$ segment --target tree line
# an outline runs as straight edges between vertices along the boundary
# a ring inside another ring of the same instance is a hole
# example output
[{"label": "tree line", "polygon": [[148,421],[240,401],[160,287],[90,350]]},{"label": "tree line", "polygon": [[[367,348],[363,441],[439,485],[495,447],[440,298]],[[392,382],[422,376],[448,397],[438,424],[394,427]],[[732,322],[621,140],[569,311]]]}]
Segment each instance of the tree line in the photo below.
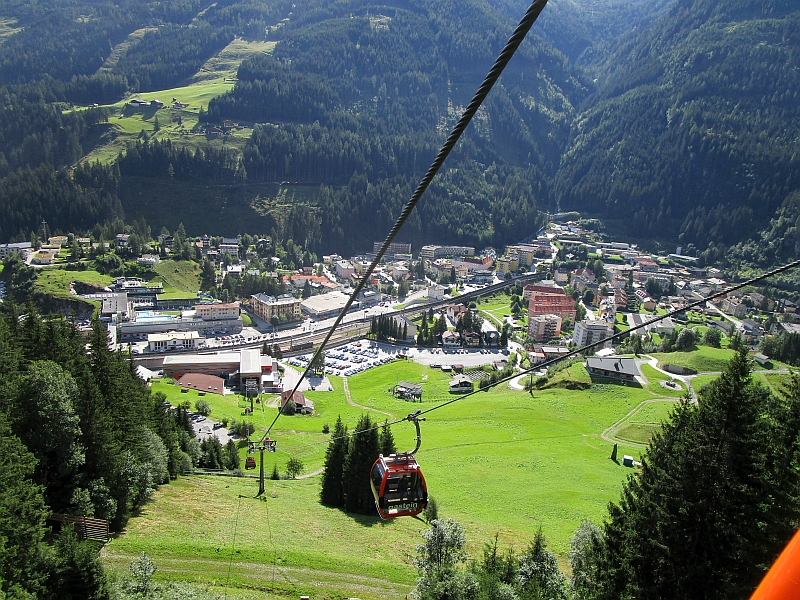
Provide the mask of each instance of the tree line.
[{"label": "tree line", "polygon": [[[0,526],[5,558],[0,562],[0,592],[14,596],[94,598],[109,597],[95,548],[90,551],[67,531],[56,537],[55,546],[45,542],[53,535],[46,521],[52,512],[108,519],[112,531],[119,531],[150,496],[154,488],[197,463],[200,451],[187,414],[168,410],[163,394],[151,394],[145,382],[137,376],[134,365],[122,353],[109,350],[109,337],[103,324],[94,322],[87,347],[74,326],[64,319],[42,317],[30,302],[23,307],[7,299],[0,315],[0,351],[3,367],[0,397],[0,435],[3,487],[0,497]],[[81,554],[71,565],[67,552]],[[75,587],[64,587],[66,581],[74,581]]]},{"label": "tree line", "polygon": [[374,424],[368,415],[364,414],[360,418],[351,435],[348,435],[348,427],[342,423],[341,417],[337,418],[326,453],[320,492],[320,501],[324,505],[343,509],[347,512],[372,515],[376,515],[375,501],[370,485],[370,473],[372,466],[380,454],[387,456],[397,452],[392,432],[387,423],[379,427]]}]

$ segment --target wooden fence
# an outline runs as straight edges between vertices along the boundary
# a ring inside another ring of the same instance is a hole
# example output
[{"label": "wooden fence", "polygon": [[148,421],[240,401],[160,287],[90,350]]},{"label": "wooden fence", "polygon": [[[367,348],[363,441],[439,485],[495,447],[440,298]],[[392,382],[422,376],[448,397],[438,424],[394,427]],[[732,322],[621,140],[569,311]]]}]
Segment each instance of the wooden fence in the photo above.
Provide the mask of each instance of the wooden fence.
[{"label": "wooden fence", "polygon": [[53,513],[48,520],[61,523],[72,524],[78,536],[84,540],[93,540],[105,543],[110,539],[109,529],[107,520],[76,516],[57,513]]}]

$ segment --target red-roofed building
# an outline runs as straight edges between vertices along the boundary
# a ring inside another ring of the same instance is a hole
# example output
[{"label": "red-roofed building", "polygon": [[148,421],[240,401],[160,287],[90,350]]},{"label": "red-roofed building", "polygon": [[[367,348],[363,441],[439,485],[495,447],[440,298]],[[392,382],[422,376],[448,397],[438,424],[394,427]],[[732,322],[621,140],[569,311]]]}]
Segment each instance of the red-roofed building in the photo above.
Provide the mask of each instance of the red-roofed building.
[{"label": "red-roofed building", "polygon": [[533,291],[529,301],[528,313],[530,317],[541,315],[554,314],[559,316],[563,319],[570,318],[574,323],[576,316],[576,309],[575,302],[572,297],[566,295],[563,291],[559,293],[543,292]]},{"label": "red-roofed building", "polygon": [[224,379],[210,375],[195,373],[187,373],[180,378],[177,383],[181,388],[194,389],[200,392],[212,393],[216,394],[223,395],[224,391]]},{"label": "red-roofed building", "polygon": [[525,300],[530,300],[531,295],[534,291],[546,293],[563,293],[563,288],[557,284],[552,280],[537,283],[524,285],[522,299]]}]

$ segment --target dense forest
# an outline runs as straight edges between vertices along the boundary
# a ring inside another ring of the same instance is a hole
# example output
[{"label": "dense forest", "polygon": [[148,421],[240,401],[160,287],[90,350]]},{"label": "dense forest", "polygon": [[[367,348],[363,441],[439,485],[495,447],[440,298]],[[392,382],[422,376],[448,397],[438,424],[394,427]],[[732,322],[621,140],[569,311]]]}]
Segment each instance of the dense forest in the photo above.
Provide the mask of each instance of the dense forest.
[{"label": "dense forest", "polygon": [[[312,242],[314,251],[361,251],[393,221],[528,3],[524,0],[407,0],[379,5],[366,1],[223,0],[206,6],[195,0],[169,3],[124,0],[99,2],[57,0],[49,3],[6,2],[0,8],[8,30],[0,46],[0,97],[2,101],[0,175],[7,200],[0,205],[3,239],[26,239],[43,217],[61,230],[83,229],[91,219],[114,219],[123,215],[117,192],[124,176],[212,180],[235,183],[294,182],[315,187],[310,201],[317,206],[299,226],[298,237]],[[747,256],[747,241],[765,235],[798,189],[798,47],[800,14],[791,4],[764,0],[651,0],[564,1],[550,3],[424,199],[404,236],[416,245],[435,241],[477,245],[515,243],[535,231],[547,211],[572,210],[617,221],[615,231],[647,243],[668,242],[711,262],[726,259],[732,267],[755,264]],[[216,126],[226,119],[255,125],[243,151],[181,150],[179,145],[134,144],[95,189],[70,180],[69,171],[112,128],[103,110],[69,112],[70,103],[111,103],[132,92],[165,89],[188,82],[203,63],[235,38],[277,41],[273,54],[257,54],[240,64],[234,89],[211,100],[200,114],[201,122]],[[59,206],[69,197],[90,210],[75,211]],[[786,241],[780,256],[794,255],[794,246]],[[124,49],[109,63],[112,51],[123,42]],[[33,179],[24,169],[41,169]]]},{"label": "dense forest", "polygon": [[642,237],[649,235],[691,244],[703,251],[710,242],[730,244],[754,234],[753,224],[765,223],[798,186],[799,85],[797,48],[800,41],[800,15],[792,4],[766,1],[718,2],[707,0],[681,0],[649,27],[628,34],[598,68],[598,87],[575,122],[555,187],[560,208],[584,211],[629,221]]},{"label": "dense forest", "polygon": [[0,457],[3,486],[0,495],[0,537],[3,541],[0,565],[0,596],[16,598],[106,598],[108,593],[95,548],[89,543],[86,548],[67,530],[53,545],[50,524],[45,523],[52,513],[67,513],[109,520],[112,530],[119,530],[149,497],[153,489],[199,461],[200,449],[187,415],[182,411],[171,412],[165,407],[163,395],[152,395],[144,381],[137,376],[134,365],[123,354],[110,351],[106,327],[96,321],[86,351],[86,341],[69,321],[41,317],[33,305],[19,306],[7,301],[0,316],[0,359],[3,365],[0,389]]}]

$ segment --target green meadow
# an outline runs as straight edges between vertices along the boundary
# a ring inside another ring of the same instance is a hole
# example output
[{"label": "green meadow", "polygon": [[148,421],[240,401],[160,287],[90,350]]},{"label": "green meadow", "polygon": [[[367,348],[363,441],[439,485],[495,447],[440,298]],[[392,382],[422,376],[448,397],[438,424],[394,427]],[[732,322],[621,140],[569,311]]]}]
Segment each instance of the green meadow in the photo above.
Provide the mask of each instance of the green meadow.
[{"label": "green meadow", "polygon": [[683,351],[667,353],[653,353],[652,356],[656,358],[660,364],[669,364],[681,366],[693,369],[699,373],[705,373],[722,371],[726,363],[734,356],[734,351],[726,348],[714,348],[709,346],[699,345],[692,351],[681,352]]},{"label": "green meadow", "polygon": [[[170,139],[178,145],[193,147],[210,144],[223,144],[222,140],[208,140],[203,136],[189,136],[180,134],[180,130],[190,130],[197,124],[200,107],[207,108],[209,100],[232,89],[235,83],[236,73],[241,62],[249,56],[272,52],[276,42],[252,42],[236,39],[216,55],[208,60],[185,85],[159,91],[138,93],[116,103],[104,106],[112,111],[108,126],[104,129],[93,150],[81,160],[108,162],[114,160],[120,152],[124,151],[126,144],[133,141],[144,131],[161,139]],[[157,98],[164,103],[164,108],[134,107],[129,104],[132,99],[149,101]],[[250,132],[246,131],[225,142],[230,146],[242,148]],[[109,60],[113,63],[117,55],[123,51],[130,40],[119,45]],[[189,106],[182,109],[171,108],[173,98]],[[132,38],[143,36],[145,29],[132,33]],[[155,132],[156,118],[161,129]]]},{"label": "green meadow", "polygon": [[151,281],[161,281],[164,287],[165,294],[161,297],[171,298],[172,297],[179,297],[194,296],[200,288],[200,274],[201,270],[199,265],[192,261],[186,261],[164,260],[153,268],[158,275]]},{"label": "green meadow", "polygon": [[[373,598],[402,597],[413,588],[416,573],[411,561],[425,525],[420,519],[406,518],[383,523],[376,517],[350,515],[318,504],[321,469],[329,436],[321,432],[325,422],[332,427],[339,415],[351,430],[366,407],[375,421],[400,418],[417,409],[433,409],[452,397],[446,392],[448,376],[438,370],[402,360],[348,378],[349,403],[342,378],[330,377],[333,391],[308,391],[315,404],[315,416],[280,416],[270,436],[278,441],[277,453],[267,455],[264,468],[269,474],[275,464],[282,473],[289,457],[301,459],[308,478],[267,482],[266,498],[256,500],[257,482],[251,478],[190,476],[161,487],[147,506],[103,552],[109,567],[123,572],[134,555],[146,549],[159,567],[158,578],[184,579],[212,586],[236,598],[269,598],[306,593],[318,598]],[[564,565],[571,535],[583,519],[601,522],[609,502],[618,500],[621,486],[631,471],[609,460],[614,440],[620,444],[619,453],[640,458],[647,437],[668,414],[676,398],[664,398],[655,390],[603,381],[581,391],[557,387],[528,393],[503,387],[482,392],[426,414],[418,458],[442,517],[452,517],[467,528],[469,551],[476,557],[496,533],[502,546],[523,550],[540,526]],[[207,394],[213,418],[242,417],[246,403],[242,397]],[[394,399],[388,390],[400,379],[423,385],[423,401],[414,403]],[[252,417],[259,437],[277,413],[277,396],[266,396]],[[196,390],[185,393],[167,381],[155,381],[152,390],[164,392],[172,403],[199,400]],[[416,432],[410,423],[401,423],[392,427],[398,449],[412,449]],[[556,383],[572,379],[588,384],[589,380],[582,366],[576,363],[555,376]],[[639,430],[630,442],[603,433],[614,426],[618,430]]]},{"label": "green meadow", "polygon": [[74,281],[80,281],[102,287],[109,285],[113,282],[113,278],[107,275],[103,275],[93,270],[81,271],[68,271],[62,268],[44,268],[37,271],[35,287],[37,292],[57,298],[79,300],[83,299],[72,295],[69,290],[69,284]]}]

